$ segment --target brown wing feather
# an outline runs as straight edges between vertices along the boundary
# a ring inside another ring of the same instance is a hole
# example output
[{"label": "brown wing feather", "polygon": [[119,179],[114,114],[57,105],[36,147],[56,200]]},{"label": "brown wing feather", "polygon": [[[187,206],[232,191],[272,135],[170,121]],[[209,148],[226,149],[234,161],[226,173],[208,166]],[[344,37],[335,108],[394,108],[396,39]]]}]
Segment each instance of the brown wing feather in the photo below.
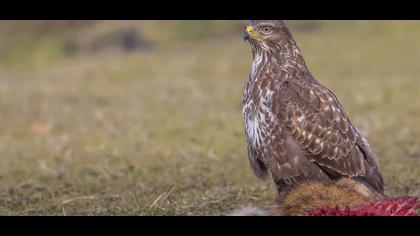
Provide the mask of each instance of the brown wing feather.
[{"label": "brown wing feather", "polygon": [[276,112],[281,112],[276,114],[287,126],[292,137],[307,155],[306,156],[309,160],[340,175],[351,177],[366,178],[369,183],[379,191],[383,192],[383,180],[378,167],[373,153],[367,143],[357,129],[351,123],[338,100],[332,92],[313,79],[294,79],[285,81],[286,88],[280,93],[282,97],[284,109],[272,109]]}]

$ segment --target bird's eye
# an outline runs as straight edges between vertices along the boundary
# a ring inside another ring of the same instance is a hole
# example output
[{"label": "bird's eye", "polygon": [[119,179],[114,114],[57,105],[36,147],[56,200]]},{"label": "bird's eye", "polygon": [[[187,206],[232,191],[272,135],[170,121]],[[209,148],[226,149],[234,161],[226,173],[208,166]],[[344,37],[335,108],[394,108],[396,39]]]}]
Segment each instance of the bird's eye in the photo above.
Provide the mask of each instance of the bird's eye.
[{"label": "bird's eye", "polygon": [[268,34],[269,32],[270,34],[272,30],[271,27],[267,26],[263,26],[265,27],[261,27],[263,28],[261,29],[263,33]]}]

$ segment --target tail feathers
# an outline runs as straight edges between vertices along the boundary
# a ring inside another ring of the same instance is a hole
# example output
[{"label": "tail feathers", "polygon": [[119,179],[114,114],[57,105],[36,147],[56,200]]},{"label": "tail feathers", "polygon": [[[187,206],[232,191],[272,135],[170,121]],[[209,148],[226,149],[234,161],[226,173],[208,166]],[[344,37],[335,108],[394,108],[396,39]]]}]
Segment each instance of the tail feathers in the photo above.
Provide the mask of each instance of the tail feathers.
[{"label": "tail feathers", "polygon": [[243,207],[242,207],[229,214],[228,216],[267,216],[270,214],[265,210],[257,207],[249,206],[245,206]]}]

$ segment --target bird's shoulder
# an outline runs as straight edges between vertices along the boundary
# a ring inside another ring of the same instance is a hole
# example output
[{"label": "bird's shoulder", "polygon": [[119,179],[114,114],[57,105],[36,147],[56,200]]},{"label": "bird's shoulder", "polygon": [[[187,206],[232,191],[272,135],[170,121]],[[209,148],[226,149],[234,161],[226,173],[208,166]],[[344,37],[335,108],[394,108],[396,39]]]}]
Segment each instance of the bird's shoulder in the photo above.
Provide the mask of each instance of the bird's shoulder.
[{"label": "bird's shoulder", "polygon": [[310,78],[304,79],[292,79],[284,81],[273,98],[272,109],[275,114],[283,123],[289,131],[290,135],[304,151],[308,153],[308,158],[321,166],[325,166],[341,174],[349,176],[359,176],[365,174],[364,158],[365,152],[357,145],[363,137],[349,119],[338,99],[328,88],[324,86],[314,79]]}]

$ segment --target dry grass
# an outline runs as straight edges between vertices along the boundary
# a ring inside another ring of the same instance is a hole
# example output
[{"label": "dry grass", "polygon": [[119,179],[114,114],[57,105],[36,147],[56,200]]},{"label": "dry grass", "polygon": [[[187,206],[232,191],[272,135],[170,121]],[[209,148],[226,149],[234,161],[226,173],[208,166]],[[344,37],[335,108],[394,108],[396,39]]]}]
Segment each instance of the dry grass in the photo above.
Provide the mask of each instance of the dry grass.
[{"label": "dry grass", "polygon": [[[9,55],[0,65],[0,176],[0,215],[220,215],[246,204],[263,205],[270,204],[275,193],[270,182],[262,183],[254,178],[248,163],[241,117],[241,98],[251,59],[249,47],[241,41],[241,35],[221,31],[224,36],[206,38],[199,23],[188,22],[197,27],[194,37],[188,37],[188,29],[178,35],[172,31],[183,25],[178,22],[103,22],[82,32],[84,43],[111,29],[132,25],[141,29],[147,39],[155,43],[153,49],[128,53],[118,50],[75,54],[70,57],[63,56],[57,45],[48,42],[62,42],[55,35],[42,40],[45,44],[32,50],[30,60],[23,57],[26,51],[8,51]],[[355,124],[365,133],[377,154],[386,179],[388,194],[403,194],[420,195],[420,110],[417,97],[420,86],[418,60],[420,53],[420,22],[322,22],[322,28],[311,31],[296,31],[295,36],[314,75],[337,94]],[[202,26],[217,28],[227,24],[226,29],[236,29],[238,22],[201,22]],[[46,53],[41,58],[39,52]]]}]

